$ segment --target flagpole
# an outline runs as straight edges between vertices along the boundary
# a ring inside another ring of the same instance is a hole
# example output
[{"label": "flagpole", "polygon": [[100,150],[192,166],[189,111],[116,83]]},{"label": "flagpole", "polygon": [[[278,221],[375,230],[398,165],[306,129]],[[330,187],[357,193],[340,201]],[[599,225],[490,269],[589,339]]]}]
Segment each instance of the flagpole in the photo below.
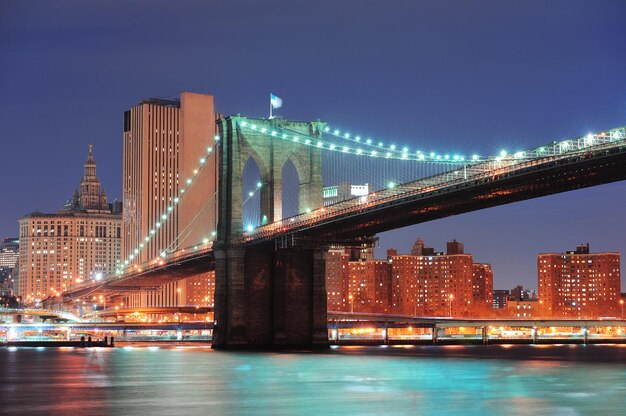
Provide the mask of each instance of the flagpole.
[{"label": "flagpole", "polygon": [[270,106],[269,119],[273,118],[272,117],[272,103],[271,94],[270,97]]}]

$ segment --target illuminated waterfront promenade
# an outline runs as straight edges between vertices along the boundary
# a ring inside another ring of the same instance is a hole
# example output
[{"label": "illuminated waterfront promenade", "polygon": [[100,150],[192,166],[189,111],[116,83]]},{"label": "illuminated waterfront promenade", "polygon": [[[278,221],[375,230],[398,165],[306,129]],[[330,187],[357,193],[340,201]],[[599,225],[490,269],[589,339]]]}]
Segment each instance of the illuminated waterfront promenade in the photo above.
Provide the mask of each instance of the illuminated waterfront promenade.
[{"label": "illuminated waterfront promenade", "polygon": [[608,320],[573,320],[535,319],[531,320],[507,319],[461,319],[434,317],[430,318],[392,315],[357,313],[329,312],[329,338],[331,343],[355,345],[374,344],[374,345],[397,344],[445,345],[462,344],[552,344],[573,343],[577,344],[600,343],[626,343],[626,321],[614,319]]},{"label": "illuminated waterfront promenade", "polygon": [[[561,320],[465,319],[414,317],[410,316],[335,312],[329,312],[328,333],[330,344],[347,345],[392,345],[397,344],[436,345],[544,344],[590,344],[613,343],[626,344],[626,321],[614,319],[608,320]],[[207,308],[201,310],[205,315],[194,316],[188,313],[184,318],[175,307],[171,316],[153,320],[145,318],[147,314],[156,311],[146,310],[124,310],[124,320],[116,320],[114,314],[101,313],[91,316],[91,320],[77,321],[67,321],[67,316],[59,315],[55,320],[53,311],[41,311],[13,310],[13,316],[26,316],[25,321],[0,323],[0,342],[7,343],[18,341],[75,341],[92,336],[93,340],[114,337],[117,342],[140,342],[195,341],[212,342],[213,324]],[[107,317],[113,321],[102,321]]]},{"label": "illuminated waterfront promenade", "polygon": [[0,324],[0,344],[25,341],[39,342],[43,345],[49,341],[52,346],[55,342],[74,341],[80,341],[81,337],[87,338],[91,337],[94,341],[113,337],[116,342],[139,342],[194,341],[210,342],[213,324],[204,322],[154,323],[102,323],[16,323]]}]

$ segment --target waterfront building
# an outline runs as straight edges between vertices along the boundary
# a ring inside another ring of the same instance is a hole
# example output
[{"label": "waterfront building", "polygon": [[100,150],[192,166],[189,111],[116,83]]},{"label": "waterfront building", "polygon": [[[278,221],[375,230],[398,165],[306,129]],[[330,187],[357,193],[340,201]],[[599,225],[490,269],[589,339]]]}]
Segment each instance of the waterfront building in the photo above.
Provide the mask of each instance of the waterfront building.
[{"label": "waterfront building", "polygon": [[[195,245],[212,239],[212,233],[216,230],[217,200],[217,165],[215,157],[209,157],[193,182],[193,190],[182,197],[171,213],[166,211],[179,195],[188,178],[193,177],[203,155],[214,145],[216,136],[215,123],[217,116],[214,110],[214,100],[212,96],[187,92],[183,92],[178,100],[146,99],[124,113],[123,150],[123,198],[124,216],[122,237],[123,243],[123,267],[127,268],[158,260],[159,256]],[[209,274],[204,274],[168,284],[155,291],[145,292],[130,296],[127,300],[128,306],[165,306],[185,304],[194,304],[208,295],[212,284]],[[161,223],[162,215],[167,212],[168,220]]]},{"label": "waterfront building", "polygon": [[545,316],[556,318],[585,318],[616,317],[620,316],[620,254],[615,252],[589,253],[589,244],[577,246],[576,250],[563,253],[542,253],[538,255],[538,280],[539,286],[538,293]]},{"label": "waterfront building", "polygon": [[473,264],[472,255],[464,253],[463,243],[452,241],[447,243],[447,253],[435,252],[433,248],[425,246],[423,240],[418,238],[412,248],[411,255],[399,255],[396,249],[387,249],[387,258],[383,260],[374,260],[371,246],[341,247],[330,249],[326,258],[327,301],[329,310],[380,313],[390,313],[425,316],[484,316],[492,307],[493,273],[489,264]]},{"label": "waterfront building", "polygon": [[487,310],[492,308],[493,302],[493,272],[490,264],[484,263],[473,263],[472,284],[472,288],[474,309],[478,313],[486,312]]},{"label": "waterfront building", "polygon": [[379,313],[391,313],[392,311],[391,304],[392,306],[392,272],[391,263],[386,260],[374,260],[374,306],[372,312]]},{"label": "waterfront building", "polygon": [[470,316],[473,306],[473,264],[472,255],[464,253],[462,244],[454,241],[449,245],[450,253],[435,253],[431,255],[398,255],[396,250],[388,250],[388,258],[391,265],[391,295],[392,303],[391,308],[395,313],[425,316]]},{"label": "waterfront building", "polygon": [[349,285],[348,267],[350,256],[345,252],[345,248],[341,247],[334,247],[329,250],[326,257],[326,279],[327,301],[327,309],[333,311],[348,311],[350,302],[348,289]]},{"label": "waterfront building", "polygon": [[391,264],[386,260],[361,260],[359,261],[350,261],[348,271],[350,310],[357,312],[362,312],[385,313],[389,312],[391,285]]},{"label": "waterfront building", "polygon": [[93,149],[90,144],[88,158],[84,165],[84,173],[79,188],[56,215],[34,212],[19,219],[19,274],[14,279],[14,293],[21,296],[27,304],[60,292],[72,285],[91,279],[99,279],[106,275],[114,273],[119,266],[121,254],[121,212],[113,209],[119,205],[108,204],[106,194],[96,174],[96,163],[93,157]]}]

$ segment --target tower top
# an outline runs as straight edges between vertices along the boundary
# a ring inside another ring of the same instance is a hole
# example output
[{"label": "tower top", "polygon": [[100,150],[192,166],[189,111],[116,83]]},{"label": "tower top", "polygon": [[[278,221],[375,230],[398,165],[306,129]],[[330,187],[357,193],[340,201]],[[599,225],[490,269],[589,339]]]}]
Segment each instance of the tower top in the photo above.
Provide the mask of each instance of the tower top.
[{"label": "tower top", "polygon": [[93,158],[93,145],[91,144],[89,144],[89,149],[88,158],[85,164],[86,165],[95,165],[95,162]]}]

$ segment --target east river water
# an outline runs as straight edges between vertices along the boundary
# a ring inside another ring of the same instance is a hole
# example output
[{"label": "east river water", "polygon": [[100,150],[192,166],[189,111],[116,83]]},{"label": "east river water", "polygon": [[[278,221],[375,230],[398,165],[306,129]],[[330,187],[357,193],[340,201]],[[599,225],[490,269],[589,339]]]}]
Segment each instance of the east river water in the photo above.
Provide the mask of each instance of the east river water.
[{"label": "east river water", "polygon": [[340,347],[319,353],[264,353],[216,352],[205,346],[156,347],[135,346],[110,349],[50,348],[0,348],[0,414],[21,415],[257,415],[602,415],[626,415],[626,346],[544,346],[432,347]]}]

